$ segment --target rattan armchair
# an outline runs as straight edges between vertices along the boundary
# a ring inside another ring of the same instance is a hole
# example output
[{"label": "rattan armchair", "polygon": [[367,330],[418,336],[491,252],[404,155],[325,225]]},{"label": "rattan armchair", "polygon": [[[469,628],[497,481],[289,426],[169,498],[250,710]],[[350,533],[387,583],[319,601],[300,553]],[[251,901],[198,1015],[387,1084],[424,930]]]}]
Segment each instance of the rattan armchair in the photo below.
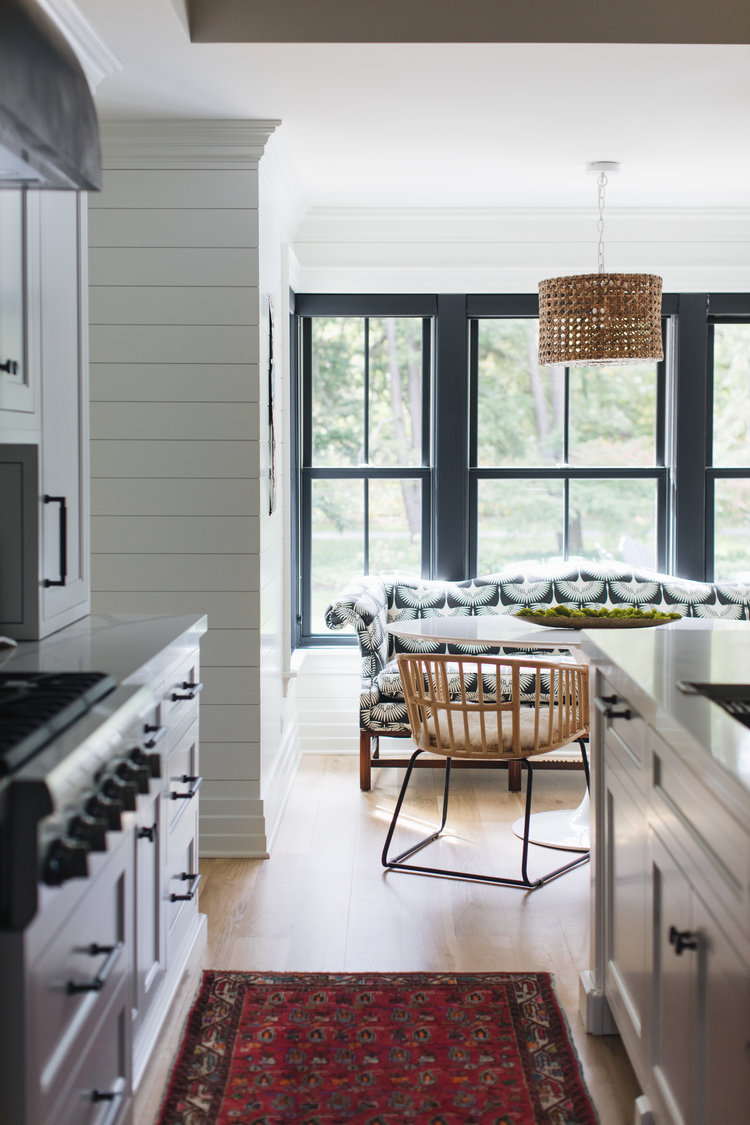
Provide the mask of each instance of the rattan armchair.
[{"label": "rattan armchair", "polygon": [[[587,781],[589,776],[585,747],[589,732],[588,667],[571,661],[540,658],[399,654],[398,662],[415,750],[407,768],[382,853],[382,865],[389,869],[534,889],[589,860],[588,852],[538,878],[530,880],[527,869],[533,778],[532,758],[577,741],[580,747]],[[404,861],[437,839],[445,827],[448,810],[451,758],[476,760],[520,760],[525,768],[527,779],[520,879],[423,866]],[[442,822],[437,830],[393,859],[387,857],[415,763],[422,753],[437,754],[446,760]]]}]

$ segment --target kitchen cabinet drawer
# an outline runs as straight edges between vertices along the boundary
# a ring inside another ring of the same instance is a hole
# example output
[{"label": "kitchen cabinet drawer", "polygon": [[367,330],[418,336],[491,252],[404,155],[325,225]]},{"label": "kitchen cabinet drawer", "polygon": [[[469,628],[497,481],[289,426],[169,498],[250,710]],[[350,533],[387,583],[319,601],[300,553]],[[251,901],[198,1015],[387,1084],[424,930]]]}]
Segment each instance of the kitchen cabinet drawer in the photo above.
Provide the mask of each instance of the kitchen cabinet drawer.
[{"label": "kitchen cabinet drawer", "polygon": [[95,1028],[84,1060],[78,1068],[60,1103],[47,1119],[45,1125],[128,1125],[132,1120],[131,1086],[126,1064],[129,1048],[128,1022],[130,1014],[125,988]]},{"label": "kitchen cabinet drawer", "polygon": [[198,714],[199,699],[202,687],[200,680],[199,651],[195,650],[188,657],[184,657],[168,671],[162,696],[161,720],[170,730],[170,748],[174,748],[186,726],[194,722]]},{"label": "kitchen cabinet drawer", "polygon": [[92,1028],[123,981],[127,980],[130,972],[131,948],[127,932],[128,900],[132,893],[131,838],[126,833],[105,867],[64,924],[49,936],[49,944],[30,970],[27,1028],[28,1043],[39,1078],[39,1093],[43,1105],[52,1089],[59,1088],[60,1077],[79,1057]]},{"label": "kitchen cabinet drawer", "polygon": [[166,952],[167,968],[170,973],[181,959],[185,949],[193,937],[198,918],[198,887],[199,883],[198,860],[198,803],[194,800],[189,803],[179,824],[167,842],[167,859],[163,892],[166,908]]},{"label": "kitchen cabinet drawer", "polygon": [[181,818],[188,813],[189,809],[198,805],[197,796],[201,780],[199,773],[199,729],[197,719],[182,735],[164,763],[164,800],[167,831],[171,833]]},{"label": "kitchen cabinet drawer", "polygon": [[688,876],[717,913],[724,916],[728,927],[743,935],[750,932],[750,889],[744,876],[750,864],[750,833],[714,795],[706,790],[699,779],[688,770],[680,759],[654,732],[652,738],[652,758],[653,792],[651,801],[652,819],[657,830],[671,838],[679,851]]},{"label": "kitchen cabinet drawer", "polygon": [[594,677],[595,691],[592,702],[592,711],[596,711],[596,717],[606,734],[615,736],[611,750],[624,769],[635,771],[646,763],[648,743],[648,727],[631,703],[613,685],[607,678],[599,673]]}]

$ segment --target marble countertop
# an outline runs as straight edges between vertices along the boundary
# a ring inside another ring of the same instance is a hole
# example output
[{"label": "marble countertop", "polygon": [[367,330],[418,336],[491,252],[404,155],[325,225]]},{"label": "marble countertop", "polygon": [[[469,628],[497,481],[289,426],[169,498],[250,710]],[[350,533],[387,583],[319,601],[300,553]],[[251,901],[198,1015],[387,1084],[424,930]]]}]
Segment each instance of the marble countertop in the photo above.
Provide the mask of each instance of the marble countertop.
[{"label": "marble countertop", "polygon": [[582,645],[584,654],[598,666],[608,679],[638,711],[639,715],[671,745],[689,755],[693,762],[713,761],[727,778],[737,782],[750,794],[750,729],[729,715],[722,707],[703,696],[682,691],[679,684],[710,684],[747,685],[750,697],[750,623],[692,618],[651,629],[584,631]]},{"label": "marble countertop", "polygon": [[120,683],[140,684],[150,682],[160,653],[169,645],[180,640],[186,652],[197,647],[200,638],[208,629],[205,615],[132,614],[128,615],[90,615],[42,640],[19,642],[17,647],[0,647],[0,666],[9,671],[99,671],[109,673]]}]

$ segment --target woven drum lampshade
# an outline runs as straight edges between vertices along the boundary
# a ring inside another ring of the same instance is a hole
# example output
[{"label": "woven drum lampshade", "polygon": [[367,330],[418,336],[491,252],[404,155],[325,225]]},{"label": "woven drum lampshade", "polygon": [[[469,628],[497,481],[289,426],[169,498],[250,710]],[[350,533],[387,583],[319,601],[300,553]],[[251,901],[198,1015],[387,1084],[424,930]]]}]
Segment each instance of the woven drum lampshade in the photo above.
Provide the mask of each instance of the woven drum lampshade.
[{"label": "woven drum lampshade", "polygon": [[663,358],[661,323],[661,277],[649,274],[600,273],[547,279],[539,282],[539,364],[544,365],[593,366],[634,364]]}]

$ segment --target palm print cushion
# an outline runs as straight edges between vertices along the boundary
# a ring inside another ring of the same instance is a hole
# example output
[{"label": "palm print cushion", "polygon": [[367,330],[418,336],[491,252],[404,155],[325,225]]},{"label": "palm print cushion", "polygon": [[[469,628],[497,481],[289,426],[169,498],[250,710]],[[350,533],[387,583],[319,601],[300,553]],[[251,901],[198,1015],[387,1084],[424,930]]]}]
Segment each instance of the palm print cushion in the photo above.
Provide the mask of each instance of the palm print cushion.
[{"label": "palm print cushion", "polygon": [[[360,728],[374,733],[409,734],[407,715],[396,660],[397,652],[445,652],[473,654],[514,653],[512,649],[481,648],[477,646],[453,646],[394,637],[387,632],[388,624],[434,616],[513,614],[522,608],[545,608],[553,603],[581,609],[629,605],[696,617],[750,620],[750,584],[696,582],[638,569],[619,563],[572,559],[565,563],[508,567],[499,572],[459,582],[425,580],[395,573],[354,578],[328,607],[325,617],[327,628],[334,630],[351,627],[356,631],[361,659]],[[528,690],[533,694],[533,678]]]}]

